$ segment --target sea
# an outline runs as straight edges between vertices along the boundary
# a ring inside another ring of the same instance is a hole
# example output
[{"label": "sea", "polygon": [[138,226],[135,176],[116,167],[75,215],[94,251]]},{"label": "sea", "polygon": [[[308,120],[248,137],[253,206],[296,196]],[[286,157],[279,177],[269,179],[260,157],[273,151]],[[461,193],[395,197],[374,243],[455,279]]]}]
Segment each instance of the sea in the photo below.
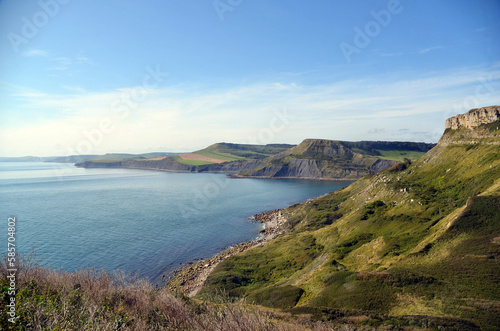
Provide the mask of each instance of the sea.
[{"label": "sea", "polygon": [[[263,224],[250,221],[252,216],[261,212],[289,206],[339,189],[352,183],[347,181],[324,181],[285,179],[232,179],[223,174],[201,173],[182,173],[159,171],[127,169],[93,169],[77,168],[71,164],[40,162],[0,162],[0,204],[1,208],[0,231],[0,256],[6,256],[8,239],[15,244],[16,251],[23,255],[35,254],[37,262],[46,267],[70,272],[88,267],[109,272],[121,270],[127,273],[149,278],[153,283],[159,283],[163,275],[168,276],[183,264],[196,259],[208,258],[235,244],[256,239]],[[9,239],[8,218],[15,218],[15,230],[14,239]]]}]

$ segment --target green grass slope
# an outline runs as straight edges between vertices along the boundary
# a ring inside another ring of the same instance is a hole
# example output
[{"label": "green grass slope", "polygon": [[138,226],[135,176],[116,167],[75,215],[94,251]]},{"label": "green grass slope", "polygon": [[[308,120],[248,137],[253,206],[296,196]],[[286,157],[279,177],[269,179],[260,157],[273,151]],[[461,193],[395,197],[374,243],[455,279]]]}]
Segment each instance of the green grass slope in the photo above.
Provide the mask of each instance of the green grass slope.
[{"label": "green grass slope", "polygon": [[206,284],[205,292],[226,291],[229,295],[270,307],[283,309],[300,314],[308,313],[323,319],[340,314],[353,314],[360,323],[379,326],[389,322],[403,327],[442,327],[452,329],[473,329],[479,327],[486,330],[494,330],[500,328],[500,153],[500,122],[473,129],[447,130],[439,144],[412,164],[405,162],[377,174],[368,176],[341,190],[286,209],[288,233],[265,245],[232,257],[219,264],[209,277]]},{"label": "green grass slope", "polygon": [[[254,160],[261,159],[277,154],[294,146],[295,145],[283,144],[253,145],[244,144],[222,143],[218,143],[209,146],[204,149],[192,152],[193,153],[227,162],[236,161]],[[180,157],[171,153],[151,153],[138,155],[128,154],[107,154],[103,156],[88,158],[81,158],[72,161],[83,163],[86,159],[91,164],[98,166],[103,164],[130,160],[141,161],[151,158],[155,158],[163,156],[171,156],[172,160],[180,164],[195,166],[209,165],[214,163],[209,161],[195,160],[185,160]],[[161,160],[156,161],[161,163]]]},{"label": "green grass slope", "polygon": [[295,145],[283,144],[253,145],[245,144],[223,143],[219,143],[208,146],[207,148],[193,152],[197,154],[226,161],[249,160],[262,159],[282,152],[294,146]]},{"label": "green grass slope", "polygon": [[[236,161],[241,161],[261,159],[274,155],[294,146],[295,145],[281,144],[255,145],[226,143],[217,143],[207,147],[207,148],[193,152],[193,153],[227,162]],[[180,163],[184,164],[197,166],[202,165],[212,164],[214,163],[209,161],[189,160],[182,159],[179,156],[175,156],[175,160]]]},{"label": "green grass slope", "polygon": [[183,159],[178,155],[174,155],[173,157],[172,155],[173,160],[174,160],[179,163],[189,165],[199,166],[200,165],[213,164],[213,162],[199,160],[195,160]]},{"label": "green grass slope", "polygon": [[404,159],[416,160],[417,159],[424,155],[426,152],[419,151],[405,150],[375,150],[379,153],[378,157],[382,159],[392,160],[397,161],[404,161]]},{"label": "green grass slope", "polygon": [[428,143],[409,142],[387,141],[362,141],[358,142],[342,142],[354,151],[365,155],[376,156],[383,159],[398,161],[402,161],[406,158],[411,160],[415,160],[424,155],[428,151],[433,148],[436,144]]}]

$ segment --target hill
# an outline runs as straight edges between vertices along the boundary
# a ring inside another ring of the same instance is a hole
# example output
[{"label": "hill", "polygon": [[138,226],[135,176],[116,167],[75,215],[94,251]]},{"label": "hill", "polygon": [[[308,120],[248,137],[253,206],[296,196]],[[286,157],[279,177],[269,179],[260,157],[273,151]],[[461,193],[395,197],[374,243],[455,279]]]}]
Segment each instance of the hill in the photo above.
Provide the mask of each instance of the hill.
[{"label": "hill", "polygon": [[336,179],[344,179],[359,178],[364,176],[393,166],[397,162],[389,160],[383,160],[377,157],[364,155],[353,151],[342,142],[338,141],[311,139],[306,139],[300,144],[265,160],[266,162],[258,166],[251,170],[238,173],[239,177],[280,177]]},{"label": "hill", "polygon": [[[391,168],[365,177],[346,188],[283,210],[286,233],[264,245],[230,257],[218,264],[205,283],[204,293],[224,292],[233,297],[300,315],[307,314],[314,318],[326,320],[349,317],[360,325],[411,327],[471,330],[475,329],[494,330],[500,326],[500,186],[500,121],[498,117],[498,107],[486,107],[448,120],[446,131],[436,147],[414,162],[402,162]],[[467,125],[484,113],[490,114],[477,125]]]},{"label": "hill", "polygon": [[253,145],[225,143],[217,143],[198,151],[156,158],[122,158],[90,160],[74,164],[79,167],[92,168],[124,168],[143,169],[160,170],[184,172],[210,172],[235,173],[255,167],[264,158],[288,149],[295,145],[283,144]]},{"label": "hill", "polygon": [[337,141],[317,139],[306,139],[300,144],[276,155],[267,158],[261,163],[249,170],[239,172],[236,177],[288,178],[333,179],[358,179],[369,174],[373,174],[397,164],[398,159],[402,161],[407,158],[416,159],[436,145],[432,144],[405,142],[373,142],[369,141],[355,142]]},{"label": "hill", "polygon": [[[297,146],[285,144],[251,145],[224,143],[214,144],[202,150],[193,152],[152,159],[141,158],[115,159],[104,159],[79,162],[75,166],[90,168],[113,167],[190,172],[214,172],[234,174],[238,177],[259,177],[268,178],[275,177],[321,179],[357,179],[367,174],[373,173],[389,167],[395,164],[394,160],[408,157],[418,158],[435,145],[430,144],[407,142],[345,142],[313,139],[309,139]],[[339,149],[337,155],[331,154],[334,149]]]},{"label": "hill", "polygon": [[385,159],[398,161],[402,161],[406,158],[411,160],[415,160],[422,156],[436,145],[431,143],[406,142],[380,141],[370,141],[350,142],[344,141],[343,143],[354,151],[365,155],[376,156],[382,159]]},{"label": "hill", "polygon": [[190,153],[182,154],[178,155],[175,159],[177,162],[190,165],[200,165],[236,161],[262,159],[277,154],[294,146],[295,145],[283,144],[251,145],[247,144],[222,143],[217,143],[207,147],[207,148]]},{"label": "hill", "polygon": [[79,163],[87,161],[117,160],[138,159],[148,159],[169,156],[167,155],[172,155],[175,153],[155,152],[150,153],[137,154],[115,153],[108,153],[103,155],[91,154],[81,154],[65,156],[36,157],[31,156],[21,157],[0,157],[0,162],[46,162],[69,163]]}]

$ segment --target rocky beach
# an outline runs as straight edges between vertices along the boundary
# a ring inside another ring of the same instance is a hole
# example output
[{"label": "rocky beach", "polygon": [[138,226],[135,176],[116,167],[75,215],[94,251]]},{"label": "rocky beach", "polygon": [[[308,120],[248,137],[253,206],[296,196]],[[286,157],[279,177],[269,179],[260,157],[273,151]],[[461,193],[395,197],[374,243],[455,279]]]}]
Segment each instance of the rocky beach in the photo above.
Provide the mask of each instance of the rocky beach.
[{"label": "rocky beach", "polygon": [[190,297],[197,295],[203,287],[205,281],[209,275],[221,261],[235,254],[240,253],[255,247],[263,245],[278,235],[285,233],[283,226],[286,222],[286,218],[283,216],[282,209],[277,209],[265,212],[254,215],[251,219],[256,222],[263,223],[265,227],[259,231],[260,235],[258,239],[242,243],[229,247],[222,252],[208,259],[200,260],[196,262],[189,262],[179,270],[170,278],[166,282],[169,289],[174,292],[179,292]]}]

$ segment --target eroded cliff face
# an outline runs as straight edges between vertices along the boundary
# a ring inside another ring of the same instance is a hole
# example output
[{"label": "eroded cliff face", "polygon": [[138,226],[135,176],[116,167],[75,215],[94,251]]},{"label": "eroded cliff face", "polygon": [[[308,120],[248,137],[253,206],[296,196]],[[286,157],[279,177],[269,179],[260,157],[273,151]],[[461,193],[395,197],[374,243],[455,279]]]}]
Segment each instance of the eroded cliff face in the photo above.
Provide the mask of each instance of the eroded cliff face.
[{"label": "eroded cliff face", "polygon": [[354,180],[390,167],[397,163],[396,161],[387,160],[383,160],[373,156],[367,156],[353,151],[342,142],[329,140],[315,139],[306,139],[300,144],[281,153],[263,160],[264,163],[249,170],[243,170],[236,176],[244,177],[285,178],[322,179],[345,179]]},{"label": "eroded cliff face", "polygon": [[446,130],[439,142],[438,145],[444,146],[451,145],[475,145],[479,144],[488,145],[500,145],[500,106],[490,106],[477,109],[473,109],[465,113],[450,118],[446,120]]},{"label": "eroded cliff face", "polygon": [[129,160],[110,162],[99,162],[87,161],[75,164],[77,167],[92,168],[120,168],[139,169],[160,170],[180,172],[208,172],[235,173],[253,169],[258,166],[264,164],[265,160],[243,161],[238,161],[201,165],[198,166],[182,164],[178,162],[172,157],[166,157],[160,160]]},{"label": "eroded cliff face", "polygon": [[475,109],[470,109],[467,113],[458,115],[450,118],[446,120],[445,124],[445,128],[448,129],[457,130],[461,128],[466,128],[471,129],[480,126],[480,125],[492,123],[500,120],[500,106],[491,106]]}]

